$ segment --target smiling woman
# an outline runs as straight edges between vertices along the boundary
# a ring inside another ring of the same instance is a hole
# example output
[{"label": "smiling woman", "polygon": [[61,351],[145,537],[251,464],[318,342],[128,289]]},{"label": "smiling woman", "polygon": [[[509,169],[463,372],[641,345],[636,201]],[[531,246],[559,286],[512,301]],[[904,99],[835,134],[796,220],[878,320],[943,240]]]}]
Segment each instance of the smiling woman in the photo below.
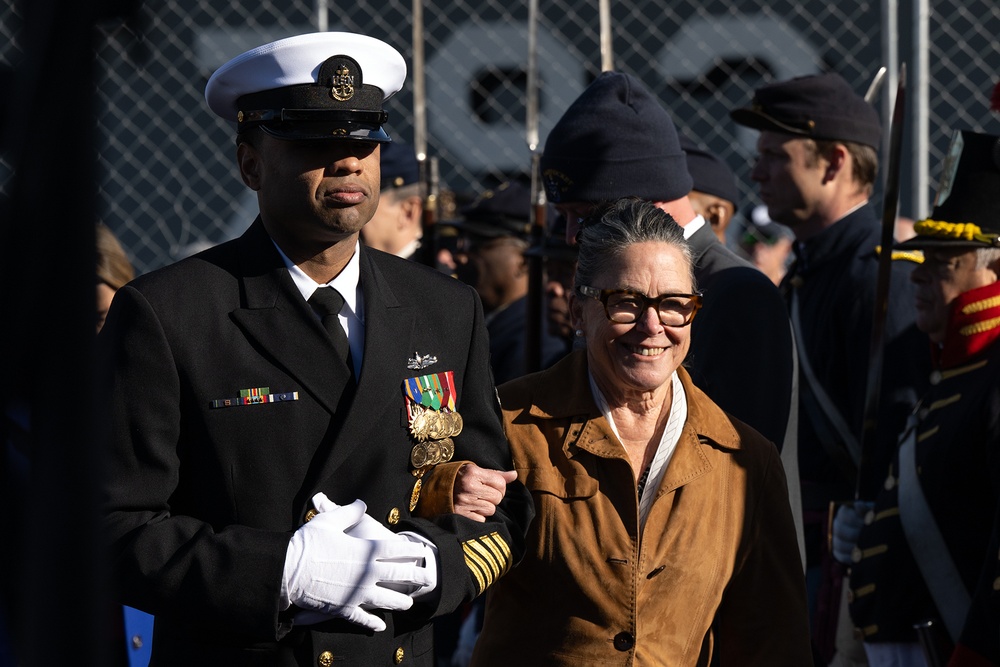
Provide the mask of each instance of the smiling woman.
[{"label": "smiling woman", "polygon": [[495,585],[487,601],[484,626],[475,650],[473,665],[599,665],[618,664],[787,666],[811,664],[803,579],[783,472],[775,447],[751,428],[729,417],[692,383],[682,365],[690,343],[690,326],[701,302],[693,280],[691,254],[680,228],[671,217],[648,202],[624,198],[586,219],[579,236],[580,254],[571,310],[578,334],[587,344],[548,370],[500,386],[505,425],[519,479],[531,490],[536,509],[523,562]]}]

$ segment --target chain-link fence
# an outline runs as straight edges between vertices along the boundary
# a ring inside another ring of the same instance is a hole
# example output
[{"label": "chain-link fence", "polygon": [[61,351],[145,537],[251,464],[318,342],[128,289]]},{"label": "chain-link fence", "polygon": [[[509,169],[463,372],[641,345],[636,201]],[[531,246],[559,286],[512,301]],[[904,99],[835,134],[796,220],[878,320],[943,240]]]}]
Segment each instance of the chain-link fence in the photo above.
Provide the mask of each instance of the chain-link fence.
[{"label": "chain-link fence", "polygon": [[[234,128],[209,113],[202,94],[210,72],[234,55],[265,42],[322,26],[316,0],[278,0],[246,3],[235,0],[166,0],[144,5],[136,22],[104,30],[99,48],[100,90],[97,120],[101,136],[101,216],[127,246],[140,272],[161,266],[197,249],[240,233],[256,215],[255,199],[239,180],[234,161]],[[809,0],[612,0],[614,67],[635,74],[657,94],[683,131],[724,158],[737,174],[746,205],[755,200],[749,176],[756,134],[731,123],[727,111],[746,102],[760,83],[826,70],[839,72],[863,94],[882,61],[882,9],[878,2]],[[424,9],[429,152],[440,160],[442,185],[461,195],[470,195],[526,170],[530,162],[524,133],[527,50],[527,2],[426,0]],[[930,50],[929,181],[934,185],[951,127],[1000,132],[1000,122],[989,117],[988,96],[1000,73],[1000,8],[995,0],[940,0],[931,6]],[[540,132],[542,142],[567,105],[600,72],[598,2],[542,1],[539,34]],[[376,0],[342,3],[330,0],[324,17],[329,29],[363,32],[393,43],[409,61],[412,54],[410,2]],[[19,12],[8,3],[0,11],[1,65],[17,67],[19,56]],[[391,133],[412,142],[412,89],[409,84],[389,102]],[[899,12],[899,59],[910,60],[914,51],[909,33],[910,3]],[[909,195],[904,185],[902,215],[908,215]],[[14,166],[1,162],[0,174]]]}]

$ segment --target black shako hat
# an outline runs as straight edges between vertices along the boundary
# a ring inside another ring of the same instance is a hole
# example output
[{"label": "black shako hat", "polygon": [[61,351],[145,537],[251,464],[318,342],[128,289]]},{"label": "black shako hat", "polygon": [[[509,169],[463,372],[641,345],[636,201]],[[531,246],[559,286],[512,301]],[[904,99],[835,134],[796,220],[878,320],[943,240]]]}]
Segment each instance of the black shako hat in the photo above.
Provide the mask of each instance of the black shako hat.
[{"label": "black shako hat", "polygon": [[686,155],[687,167],[693,182],[692,190],[719,197],[737,206],[740,197],[736,182],[735,174],[723,160],[714,154],[698,147],[694,142],[685,135],[680,134],[680,144]]},{"label": "black shako hat", "polygon": [[295,140],[342,139],[387,142],[391,140],[382,127],[388,117],[383,108],[383,102],[400,89],[405,78],[406,64],[397,50],[380,40],[360,34],[341,32],[324,32],[300,35],[269,43],[246,52],[224,64],[209,78],[205,93],[207,103],[218,116],[238,122],[238,132],[256,126],[278,138]]},{"label": "black shako hat", "polygon": [[419,182],[419,166],[415,152],[412,146],[397,139],[390,143],[386,143],[381,146],[380,160],[381,180],[381,190],[403,187]]},{"label": "black shako hat", "polygon": [[566,202],[595,202],[615,200],[627,196],[634,196],[650,201],[672,201],[688,195],[692,185],[675,126],[669,114],[634,76],[617,72],[604,72],[572,103],[548,135],[540,162],[540,167],[548,200],[554,204]]},{"label": "black shako hat", "polygon": [[729,114],[736,123],[763,131],[772,131],[816,139],[858,143],[878,149],[881,137],[881,125],[876,110],[854,91],[842,77],[835,73],[827,73],[796,78],[763,86],[756,90],[750,107],[735,109]]},{"label": "black shako hat", "polygon": [[896,245],[896,249],[912,249],[940,247],[1000,247],[1000,137],[957,130],[953,136],[943,169],[933,209],[930,218],[916,222],[914,228],[917,236]]}]

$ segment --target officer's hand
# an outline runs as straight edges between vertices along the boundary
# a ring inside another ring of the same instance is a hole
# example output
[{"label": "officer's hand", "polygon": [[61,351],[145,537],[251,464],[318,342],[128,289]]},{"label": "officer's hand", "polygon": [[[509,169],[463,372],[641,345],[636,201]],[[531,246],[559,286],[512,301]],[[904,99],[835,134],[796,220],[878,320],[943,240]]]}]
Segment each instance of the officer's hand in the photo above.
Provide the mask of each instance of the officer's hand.
[{"label": "officer's hand", "polygon": [[864,517],[874,506],[874,502],[862,501],[842,504],[838,509],[833,522],[831,551],[834,558],[845,565],[853,565],[852,554],[864,525]]},{"label": "officer's hand", "polygon": [[453,494],[453,503],[455,513],[479,522],[485,522],[486,518],[492,516],[505,494],[507,485],[517,479],[516,471],[500,471],[482,468],[472,462],[462,466],[457,473]]},{"label": "officer's hand", "polygon": [[386,587],[402,585],[421,587],[430,584],[430,577],[423,565],[427,547],[395,535],[391,540],[357,538],[348,534],[349,530],[359,524],[367,508],[362,501],[357,500],[350,505],[321,512],[295,532],[289,543],[285,561],[283,589],[287,595],[287,602],[303,609],[342,618],[375,631],[386,630],[383,620],[365,609],[407,610],[414,602],[410,596]]}]

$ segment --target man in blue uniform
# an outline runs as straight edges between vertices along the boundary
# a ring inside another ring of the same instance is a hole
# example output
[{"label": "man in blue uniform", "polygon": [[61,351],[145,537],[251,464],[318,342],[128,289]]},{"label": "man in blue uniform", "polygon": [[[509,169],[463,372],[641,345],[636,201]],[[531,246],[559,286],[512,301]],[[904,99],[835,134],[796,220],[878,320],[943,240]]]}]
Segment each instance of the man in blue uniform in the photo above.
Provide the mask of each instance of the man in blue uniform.
[{"label": "man in blue uniform", "polygon": [[[816,613],[823,564],[834,566],[827,553],[826,538],[830,502],[853,500],[859,475],[860,445],[876,287],[880,226],[869,200],[876,177],[881,126],[876,112],[839,76],[833,73],[803,77],[767,85],[756,91],[751,106],[730,112],[734,122],[759,130],[757,161],[751,173],[772,220],[790,227],[795,235],[795,261],[781,284],[789,306],[800,361],[799,462],[814,636],[826,660],[832,656],[832,639]],[[926,377],[925,367],[916,361],[925,345],[914,324],[909,262],[894,260],[885,332],[886,350],[877,434],[878,450],[872,453],[871,475],[859,481],[862,498],[873,498],[880,473],[888,466],[895,438]],[[834,590],[829,604],[835,615],[839,597]]]},{"label": "man in blue uniform", "polygon": [[933,366],[929,388],[914,408],[891,466],[882,471],[882,485],[874,504],[840,508],[835,523],[834,556],[851,566],[851,615],[872,667],[924,664],[914,624],[930,619],[947,632],[937,648],[939,664],[974,667],[1000,664],[1000,620],[996,606],[997,546],[990,547],[1000,495],[1000,281],[1000,137],[956,131],[931,218],[915,223],[916,236],[898,247],[923,250],[925,260],[912,272],[917,327],[930,338]]},{"label": "man in blue uniform", "polygon": [[424,266],[360,245],[358,236],[379,203],[379,147],[387,141],[383,101],[402,87],[406,62],[392,46],[363,35],[332,32],[295,36],[251,50],[222,66],[209,81],[205,94],[212,111],[237,124],[237,162],[244,183],[257,193],[260,215],[242,237],[135,280],[117,293],[101,335],[111,390],[111,451],[105,521],[123,602],[156,615],[153,664],[295,666],[433,664],[431,617],[449,612],[483,592],[518,560],[532,513],[530,495],[514,481],[493,516],[481,522],[455,515],[414,517],[426,473],[453,456],[503,470],[512,466],[489,369],[488,340],[476,291]]}]

